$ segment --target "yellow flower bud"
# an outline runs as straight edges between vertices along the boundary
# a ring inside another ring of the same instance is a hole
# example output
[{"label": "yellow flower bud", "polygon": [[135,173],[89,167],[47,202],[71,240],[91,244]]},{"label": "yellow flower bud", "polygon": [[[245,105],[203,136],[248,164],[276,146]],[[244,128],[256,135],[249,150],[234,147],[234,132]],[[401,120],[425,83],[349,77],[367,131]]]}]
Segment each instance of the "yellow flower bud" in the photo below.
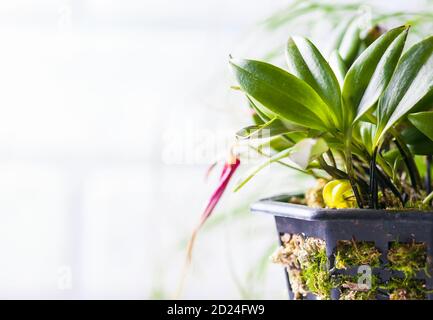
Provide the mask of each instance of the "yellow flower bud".
[{"label": "yellow flower bud", "polygon": [[327,207],[332,208],[354,208],[356,205],[355,197],[350,182],[347,180],[332,180],[326,184],[323,190],[323,198],[325,203]]}]

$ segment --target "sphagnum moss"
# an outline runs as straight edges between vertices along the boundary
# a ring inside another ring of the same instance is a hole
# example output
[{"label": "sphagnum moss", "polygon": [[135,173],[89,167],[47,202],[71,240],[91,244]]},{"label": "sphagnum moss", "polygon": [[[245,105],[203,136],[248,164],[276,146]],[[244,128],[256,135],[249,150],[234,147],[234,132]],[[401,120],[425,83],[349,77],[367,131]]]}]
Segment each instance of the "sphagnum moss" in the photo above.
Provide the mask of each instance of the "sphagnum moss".
[{"label": "sphagnum moss", "polygon": [[358,241],[352,240],[341,240],[337,242],[335,258],[335,267],[338,269],[347,269],[348,267],[355,266],[368,265],[371,267],[380,267],[380,259],[381,253],[375,246],[373,242]]},{"label": "sphagnum moss", "polygon": [[323,300],[330,299],[331,288],[334,288],[334,284],[330,275],[328,268],[328,261],[325,244],[322,240],[315,239],[310,242],[313,242],[313,246],[307,251],[309,255],[303,258],[301,263],[302,267],[302,272],[301,277],[306,284],[309,290]]},{"label": "sphagnum moss", "polygon": [[292,235],[286,234],[282,236],[283,246],[279,248],[272,258],[274,262],[284,265],[287,269],[289,275],[290,283],[296,299],[300,299],[309,292],[313,293],[321,299],[330,299],[330,294],[331,290],[334,286],[328,267],[328,259],[327,259],[325,242],[320,239],[309,237],[305,237],[301,235]]},{"label": "sphagnum moss", "polygon": [[288,274],[291,287],[295,299],[302,299],[302,297],[307,295],[308,289],[301,276],[302,271],[300,263],[298,259],[299,255],[304,242],[304,238],[300,235],[294,235],[286,234],[281,237],[282,242],[282,246],[279,247],[272,257],[272,261],[285,266]]},{"label": "sphagnum moss", "polygon": [[384,288],[389,291],[389,300],[425,300],[427,292],[426,287],[424,281],[416,279],[411,279],[391,278]]},{"label": "sphagnum moss", "polygon": [[306,193],[305,194],[305,199],[307,206],[314,208],[322,208],[326,205],[325,204],[323,197],[323,189],[327,182],[326,180],[322,179],[318,179],[315,186],[312,188],[308,189]]},{"label": "sphagnum moss", "polygon": [[[391,244],[387,255],[389,262],[389,269],[403,272],[405,278],[392,278],[384,285],[380,285],[380,280],[376,275],[372,275],[371,286],[366,286],[359,282],[359,276],[352,277],[343,275],[337,276],[332,276],[329,268],[325,242],[319,238],[307,237],[300,234],[290,235],[286,234],[281,237],[283,244],[273,256],[274,262],[282,264],[286,267],[289,275],[290,283],[296,299],[301,299],[309,293],[314,293],[319,299],[330,299],[331,288],[340,288],[340,300],[374,300],[381,291],[386,290],[389,294],[389,300],[407,300],[424,299],[428,292],[423,281],[414,278],[417,272],[427,267],[426,245],[422,243],[403,243],[395,242]],[[370,242],[345,241],[337,242],[335,265],[337,269],[344,269],[350,266],[367,265],[374,267],[380,266],[380,251]]]},{"label": "sphagnum moss", "polygon": [[371,280],[370,286],[359,284],[360,276],[350,277],[352,276],[341,276],[339,280],[340,284],[340,300],[376,300],[379,288],[380,279],[376,275],[372,275]]},{"label": "sphagnum moss", "polygon": [[427,260],[426,243],[418,243],[414,242],[406,243],[395,242],[391,243],[387,256],[389,263],[389,269],[399,271],[404,273],[405,279],[409,279],[415,277],[416,273],[421,270],[425,269],[427,265]]}]

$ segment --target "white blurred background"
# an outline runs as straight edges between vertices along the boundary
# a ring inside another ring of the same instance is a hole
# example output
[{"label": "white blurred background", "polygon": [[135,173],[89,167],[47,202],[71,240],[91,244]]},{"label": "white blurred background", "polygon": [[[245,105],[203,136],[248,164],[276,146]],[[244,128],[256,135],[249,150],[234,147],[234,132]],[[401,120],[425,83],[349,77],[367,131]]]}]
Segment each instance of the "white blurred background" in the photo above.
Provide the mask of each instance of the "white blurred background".
[{"label": "white blurred background", "polygon": [[[0,3],[0,298],[119,298],[152,299],[174,297],[181,274],[186,242],[214,185],[216,175],[206,184],[203,177],[207,166],[226,146],[233,132],[248,122],[241,100],[229,90],[230,80],[227,64],[228,55],[243,47],[254,49],[264,45],[252,33],[257,23],[289,1],[166,0],[14,0]],[[192,266],[181,298],[285,298],[285,282],[281,268],[270,264],[267,258],[275,247],[276,235],[271,217],[251,217],[248,212],[248,203],[264,196],[304,188],[310,181],[302,178],[291,180],[291,174],[285,171],[272,178],[262,177],[235,196],[228,189],[223,202],[198,238]],[[422,5],[422,1],[413,1],[412,6]]]}]

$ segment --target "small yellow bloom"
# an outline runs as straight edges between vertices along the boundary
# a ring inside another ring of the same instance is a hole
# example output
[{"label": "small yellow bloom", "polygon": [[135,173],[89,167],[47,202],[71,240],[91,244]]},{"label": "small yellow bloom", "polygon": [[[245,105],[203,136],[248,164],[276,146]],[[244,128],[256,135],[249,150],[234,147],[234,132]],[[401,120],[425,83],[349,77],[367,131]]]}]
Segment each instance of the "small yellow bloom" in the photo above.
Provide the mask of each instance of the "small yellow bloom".
[{"label": "small yellow bloom", "polygon": [[323,189],[323,198],[325,203],[327,207],[332,208],[354,208],[356,205],[355,197],[350,182],[347,180],[334,180],[327,183]]}]

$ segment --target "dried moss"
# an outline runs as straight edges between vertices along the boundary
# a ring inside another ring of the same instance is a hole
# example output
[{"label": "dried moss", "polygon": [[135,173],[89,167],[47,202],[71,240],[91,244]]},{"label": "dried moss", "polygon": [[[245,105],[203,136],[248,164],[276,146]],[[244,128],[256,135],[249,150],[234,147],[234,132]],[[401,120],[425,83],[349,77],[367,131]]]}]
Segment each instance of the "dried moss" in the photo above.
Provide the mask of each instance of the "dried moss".
[{"label": "dried moss", "polygon": [[425,284],[423,280],[413,279],[409,279],[391,278],[385,287],[389,292],[389,300],[425,300],[427,292]]},{"label": "dried moss", "polygon": [[400,271],[404,273],[405,279],[409,279],[415,277],[417,272],[423,269],[426,270],[427,266],[427,249],[425,243],[418,243],[414,242],[406,243],[395,242],[391,243],[390,247],[388,251],[387,257],[389,261],[389,269],[392,270]]},{"label": "dried moss", "polygon": [[399,198],[394,195],[390,190],[386,189],[387,190],[381,191],[378,193],[378,197],[380,205],[381,208],[392,209],[403,209],[403,206]]},{"label": "dried moss", "polygon": [[292,196],[291,196],[288,201],[289,203],[294,204],[305,205],[307,204],[305,199],[304,197]]},{"label": "dried moss", "polygon": [[287,270],[291,287],[294,294],[294,299],[300,299],[308,293],[308,290],[301,276],[301,266],[298,257],[300,254],[301,250],[304,240],[301,235],[292,235],[286,234],[281,237],[282,242],[282,246],[279,247],[272,257],[272,261],[275,263],[281,264],[285,266]]},{"label": "dried moss", "polygon": [[374,242],[370,242],[349,240],[342,240],[337,242],[337,245],[335,257],[335,267],[338,269],[346,269],[351,266],[369,265],[371,267],[380,267],[380,258],[381,254],[379,250],[375,247]]},{"label": "dried moss", "polygon": [[309,189],[305,194],[305,200],[308,207],[315,208],[323,208],[325,207],[325,203],[323,197],[323,189],[327,182],[326,180],[322,179],[317,179],[316,184],[313,188]]},{"label": "dried moss", "polygon": [[328,259],[327,259],[325,242],[320,239],[309,237],[305,237],[301,235],[291,235],[287,234],[281,237],[284,246],[281,246],[273,256],[273,261],[285,265],[289,275],[290,283],[296,299],[300,299],[309,292],[317,295],[319,299],[330,299],[330,292],[334,285],[332,281],[328,266]]},{"label": "dried moss", "polygon": [[342,276],[340,282],[341,280],[340,295],[340,300],[376,300],[378,295],[380,280],[376,275],[372,275],[371,280],[371,286],[367,286],[366,284],[359,284],[360,276],[351,277],[349,276]]}]

